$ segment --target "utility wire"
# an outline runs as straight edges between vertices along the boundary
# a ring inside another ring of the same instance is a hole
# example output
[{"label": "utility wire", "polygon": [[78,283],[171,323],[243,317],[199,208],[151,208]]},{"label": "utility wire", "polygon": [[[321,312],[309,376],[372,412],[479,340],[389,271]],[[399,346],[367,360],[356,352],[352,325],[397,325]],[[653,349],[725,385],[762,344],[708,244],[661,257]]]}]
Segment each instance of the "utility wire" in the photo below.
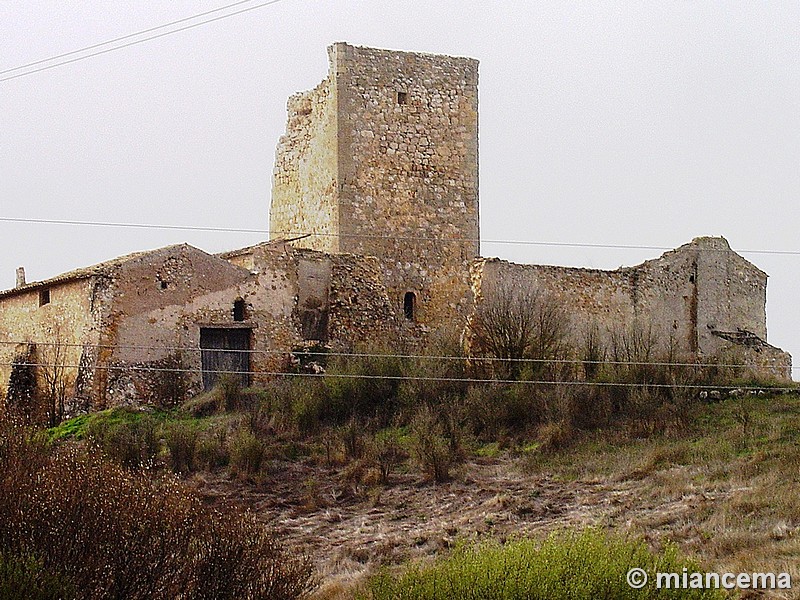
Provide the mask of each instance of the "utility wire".
[{"label": "utility wire", "polygon": [[[279,371],[257,371],[207,370],[200,368],[178,368],[119,365],[99,365],[90,368],[95,370],[176,373],[203,373],[241,375],[271,376],[287,378],[296,377],[407,381],[418,381],[466,383],[511,384],[536,385],[622,387],[671,388],[687,388],[703,390],[726,390],[759,391],[767,389],[775,391],[798,391],[797,387],[734,386],[730,385],[652,383],[640,382],[618,382],[538,380],[528,380],[446,377],[373,375],[328,373],[290,373]],[[54,364],[31,362],[0,363],[0,366],[19,366],[61,368],[86,368],[86,365],[64,364]]]},{"label": "utility wire", "polygon": [[165,24],[139,31],[109,40],[43,59],[0,71],[0,75],[28,68],[44,63],[56,60],[91,50],[104,46],[149,33],[211,14],[253,1],[254,0],[240,0],[231,4],[170,22]]},{"label": "utility wire", "polygon": [[[353,234],[289,231],[249,228],[236,228],[186,225],[162,225],[143,223],[108,222],[11,217],[0,217],[0,222],[102,227],[212,232],[257,234],[265,235],[333,237],[344,238],[414,241],[474,243],[505,245],[524,245],[550,247],[592,248],[605,249],[644,250],[666,251],[675,250],[676,247],[649,245],[589,243],[583,242],[562,242],[531,240],[508,240],[454,237],[406,236],[367,234]],[[735,252],[755,254],[800,256],[800,250],[775,250],[763,249],[721,250],[710,249],[706,251]]]},{"label": "utility wire", "polygon": [[[76,62],[117,50],[156,39],[194,28],[280,2],[283,0],[270,0],[256,5],[250,6],[222,15],[207,19],[181,27],[108,48],[100,50],[81,56],[58,62],[20,73],[0,78],[0,82],[7,81]],[[4,70],[0,74],[8,73],[39,64],[62,58],[151,32],[227,9],[253,0],[244,0],[226,6],[145,30],[70,52],[17,67]]]},{"label": "utility wire", "polygon": [[58,342],[42,342],[3,340],[0,344],[17,346],[28,345],[62,348],[82,348],[120,350],[151,350],[175,352],[222,352],[242,355],[305,356],[325,358],[330,357],[361,358],[387,358],[407,360],[420,360],[451,362],[486,362],[509,363],[599,365],[632,366],[741,368],[751,366],[743,363],[735,364],[688,362],[629,361],[621,360],[596,360],[545,358],[507,358],[443,355],[370,353],[301,350],[230,349],[177,346],[122,345],[102,344],[85,344]]}]

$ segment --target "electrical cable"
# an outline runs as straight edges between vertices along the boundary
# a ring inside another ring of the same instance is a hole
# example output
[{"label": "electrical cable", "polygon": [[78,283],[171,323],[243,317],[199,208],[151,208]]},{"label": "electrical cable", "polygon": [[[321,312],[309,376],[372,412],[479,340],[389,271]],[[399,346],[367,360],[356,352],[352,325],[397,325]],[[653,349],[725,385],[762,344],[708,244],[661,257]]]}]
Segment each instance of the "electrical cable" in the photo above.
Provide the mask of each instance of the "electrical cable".
[{"label": "electrical cable", "polygon": [[[201,21],[172,30],[149,36],[144,38],[94,52],[78,57],[1,78],[0,82],[4,82],[65,65],[84,60],[89,58],[160,38],[207,24],[283,1],[284,0],[270,0],[253,6],[246,7],[230,13]],[[166,27],[235,6],[244,2],[238,2],[231,5],[189,17],[167,24],[124,36],[115,40],[111,40],[85,48],[25,65],[4,70],[2,74],[22,69],[28,66],[45,62],[84,51],[91,48],[95,48]]]},{"label": "electrical cable", "polygon": [[151,350],[175,352],[224,352],[234,354],[287,356],[291,355],[300,356],[338,357],[353,358],[386,358],[408,360],[421,360],[438,361],[548,364],[602,365],[627,366],[676,367],[699,368],[707,367],[718,368],[747,368],[747,364],[736,364],[691,362],[641,361],[565,359],[559,358],[506,358],[467,356],[413,354],[369,353],[299,350],[235,349],[224,349],[181,346],[116,345],[106,344],[85,344],[58,342],[44,342],[0,340],[0,344],[20,346],[27,345],[70,348],[86,348],[102,350]]},{"label": "electrical cable", "polygon": [[753,391],[762,391],[766,389],[777,391],[798,391],[797,387],[787,386],[781,387],[717,385],[703,384],[682,384],[631,382],[532,380],[498,379],[459,377],[441,377],[394,375],[374,375],[339,373],[299,373],[276,371],[205,370],[201,368],[154,367],[125,365],[98,365],[90,367],[71,364],[53,364],[22,361],[17,363],[0,362],[0,366],[8,366],[74,369],[89,368],[94,370],[148,372],[183,373],[202,373],[280,377],[298,377],[409,381],[420,381],[462,383],[512,384],[533,385],[623,387],[637,387],[667,389],[730,390]]},{"label": "electrical cable", "polygon": [[[286,231],[250,228],[236,228],[186,225],[159,225],[153,224],[49,219],[10,217],[0,217],[0,222],[104,227],[173,230],[271,235],[331,237],[363,239],[386,239],[406,241],[450,242],[507,245],[524,245],[552,247],[668,251],[675,250],[676,247],[650,245],[539,241],[535,240],[506,240],[456,237],[405,236],[366,234],[356,234]],[[800,256],[800,250],[743,249],[736,251],[732,249],[706,249],[706,251],[737,252],[752,254],[763,254]],[[276,243],[282,241],[275,239]]]}]

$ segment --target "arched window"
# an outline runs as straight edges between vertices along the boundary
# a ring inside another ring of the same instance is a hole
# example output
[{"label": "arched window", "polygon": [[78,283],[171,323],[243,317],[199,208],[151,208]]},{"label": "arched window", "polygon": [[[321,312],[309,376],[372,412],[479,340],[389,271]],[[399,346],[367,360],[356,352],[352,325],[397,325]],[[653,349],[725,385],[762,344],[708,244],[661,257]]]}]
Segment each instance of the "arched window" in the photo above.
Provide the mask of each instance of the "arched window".
[{"label": "arched window", "polygon": [[233,319],[238,322],[245,321],[245,301],[242,299],[238,299],[234,302],[233,313]]},{"label": "arched window", "polygon": [[403,307],[404,313],[405,318],[411,321],[415,319],[416,300],[416,296],[414,292],[407,292],[404,297]]}]

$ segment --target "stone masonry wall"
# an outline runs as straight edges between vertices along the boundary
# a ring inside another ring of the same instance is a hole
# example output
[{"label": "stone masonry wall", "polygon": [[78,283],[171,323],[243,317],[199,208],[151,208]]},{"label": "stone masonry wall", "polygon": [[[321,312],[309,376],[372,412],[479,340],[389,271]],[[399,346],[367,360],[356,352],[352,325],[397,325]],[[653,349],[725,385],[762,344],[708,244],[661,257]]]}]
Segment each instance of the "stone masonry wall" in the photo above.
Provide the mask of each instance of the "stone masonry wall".
[{"label": "stone masonry wall", "polygon": [[416,294],[415,321],[431,327],[464,316],[471,300],[468,275],[470,261],[479,254],[477,62],[472,59],[364,48],[338,43],[329,48],[330,73],[316,89],[293,96],[289,101],[287,132],[279,143],[275,165],[270,227],[273,239],[286,238],[286,232],[323,232],[294,242],[299,247],[377,257],[396,313],[401,315],[406,292]]},{"label": "stone masonry wall", "polygon": [[478,62],[472,59],[382,50],[335,44],[330,53],[337,73],[339,93],[340,223],[342,250],[356,254],[382,258],[386,284],[399,312],[406,291],[417,293],[417,320],[429,326],[449,320],[469,303],[468,263],[479,254],[478,181]]},{"label": "stone masonry wall", "polygon": [[[651,330],[663,351],[671,345],[681,358],[706,360],[726,356],[738,356],[763,374],[789,378],[791,360],[789,355],[766,343],[766,274],[731,250],[725,238],[697,238],[690,243],[637,266],[608,271],[540,265],[521,265],[495,259],[475,260],[472,271],[472,287],[478,303],[490,300],[505,283],[512,282],[545,290],[562,304],[569,316],[573,344],[579,346],[588,327],[595,325],[607,339],[614,332],[620,332],[636,323]],[[719,336],[711,331],[735,332],[746,330],[757,336],[756,345],[746,347]]]},{"label": "stone masonry wall", "polygon": [[[92,310],[92,278],[81,279],[55,283],[46,287],[49,293],[49,303],[40,306],[40,288],[35,288],[2,298],[2,308],[0,312],[0,394],[5,395],[11,370],[11,364],[16,357],[27,352],[29,343],[36,347],[33,356],[36,363],[47,365],[59,364],[68,365],[64,372],[67,383],[67,392],[70,397],[75,396],[78,367],[85,358],[83,344],[97,345],[99,332],[95,326]],[[43,384],[42,371],[53,367],[37,367],[39,386]]]}]

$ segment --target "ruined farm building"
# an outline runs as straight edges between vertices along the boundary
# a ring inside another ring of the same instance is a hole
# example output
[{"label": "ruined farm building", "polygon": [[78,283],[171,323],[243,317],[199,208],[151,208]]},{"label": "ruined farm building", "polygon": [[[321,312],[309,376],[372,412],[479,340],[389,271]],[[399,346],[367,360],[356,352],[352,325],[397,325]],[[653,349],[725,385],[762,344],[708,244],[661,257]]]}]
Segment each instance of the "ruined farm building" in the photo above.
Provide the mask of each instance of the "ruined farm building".
[{"label": "ruined farm building", "polygon": [[57,353],[68,367],[68,394],[76,409],[135,401],[153,391],[183,396],[214,384],[218,371],[240,372],[242,380],[255,383],[289,367],[291,351],[314,344],[344,348],[365,340],[406,335],[419,344],[437,327],[463,328],[477,307],[497,296],[508,281],[546,291],[567,309],[575,337],[590,324],[607,336],[615,328],[643,322],[674,345],[684,360],[710,359],[731,354],[771,376],[790,378],[791,357],[766,342],[766,274],[732,250],[723,238],[701,237],[654,260],[613,271],[519,264],[480,256],[478,177],[478,62],[474,59],[374,49],[336,43],[329,48],[329,74],[318,86],[289,98],[287,128],[276,149],[270,217],[271,241],[214,256],[186,244],[126,256],[35,283],[18,282],[17,287],[0,293],[0,392],[8,394],[15,364],[47,365]]}]

